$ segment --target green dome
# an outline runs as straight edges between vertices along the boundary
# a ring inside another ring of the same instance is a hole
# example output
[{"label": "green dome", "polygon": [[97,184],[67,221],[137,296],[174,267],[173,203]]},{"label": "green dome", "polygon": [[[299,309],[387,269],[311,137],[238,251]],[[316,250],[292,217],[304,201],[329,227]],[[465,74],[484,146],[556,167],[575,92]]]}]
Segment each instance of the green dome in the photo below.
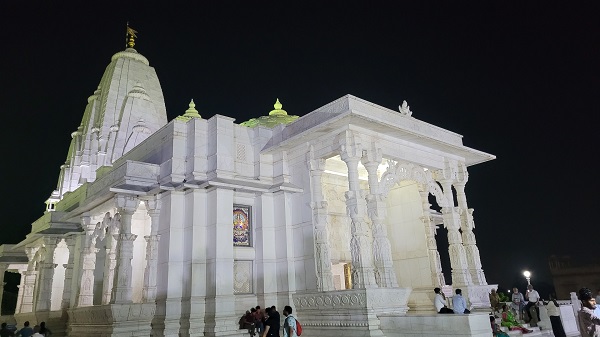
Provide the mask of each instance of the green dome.
[{"label": "green dome", "polygon": [[274,106],[274,110],[270,111],[268,116],[262,116],[257,118],[253,118],[240,124],[241,125],[253,128],[257,126],[261,126],[269,128],[272,128],[280,124],[289,124],[299,118],[300,116],[288,115],[286,111],[282,109],[282,105],[277,98]]}]

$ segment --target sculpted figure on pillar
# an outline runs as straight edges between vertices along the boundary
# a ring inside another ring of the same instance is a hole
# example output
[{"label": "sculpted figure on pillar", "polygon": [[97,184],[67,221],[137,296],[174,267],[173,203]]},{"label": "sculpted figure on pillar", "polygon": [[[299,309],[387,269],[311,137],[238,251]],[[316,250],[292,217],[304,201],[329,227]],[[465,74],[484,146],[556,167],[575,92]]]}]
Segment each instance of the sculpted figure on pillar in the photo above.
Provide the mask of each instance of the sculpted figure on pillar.
[{"label": "sculpted figure on pillar", "polygon": [[323,291],[331,291],[335,290],[331,268],[331,258],[329,248],[329,236],[327,228],[328,204],[324,199],[322,180],[322,176],[325,169],[325,159],[319,158],[315,160],[312,145],[308,154],[308,162],[310,178],[311,194],[311,207],[313,214],[313,219],[315,242],[316,258],[317,289]]},{"label": "sculpted figure on pillar", "polygon": [[456,191],[458,204],[460,211],[462,236],[463,244],[465,248],[466,255],[469,272],[474,283],[478,285],[488,285],[483,271],[478,248],[473,230],[475,226],[473,215],[474,209],[468,207],[465,189],[466,184],[468,181],[468,174],[466,166],[464,163],[460,163],[458,167],[457,178],[454,184]]},{"label": "sculpted figure on pillar", "polygon": [[365,196],[359,185],[358,174],[358,164],[362,157],[362,145],[359,137],[350,131],[345,131],[340,138],[340,152],[341,158],[346,164],[348,168],[348,179],[349,189],[346,193],[346,200],[347,212],[351,219],[351,241],[350,245],[352,260],[352,279],[354,288],[370,288],[377,287],[374,271],[374,264],[372,252],[372,238],[369,234],[368,224],[365,218],[367,215],[365,210],[366,208]]},{"label": "sculpted figure on pillar", "polygon": [[369,194],[367,196],[367,202],[368,214],[372,224],[373,242],[373,253],[375,261],[375,275],[376,281],[379,287],[398,287],[397,278],[394,270],[390,243],[387,234],[387,229],[384,220],[386,216],[386,201],[387,193],[385,193],[383,188],[380,188],[380,182],[377,174],[377,170],[382,160],[382,151],[378,148],[374,148],[370,150],[364,150],[362,156],[361,160],[368,173]]},{"label": "sculpted figure on pillar", "polygon": [[144,237],[147,243],[146,248],[146,259],[147,263],[144,272],[144,284],[142,294],[142,298],[144,302],[155,302],[157,288],[156,283],[157,281],[158,245],[160,239],[160,235],[158,235],[160,208],[160,202],[159,195],[158,195],[144,201],[146,206],[147,212],[151,219],[151,231],[150,235]]}]

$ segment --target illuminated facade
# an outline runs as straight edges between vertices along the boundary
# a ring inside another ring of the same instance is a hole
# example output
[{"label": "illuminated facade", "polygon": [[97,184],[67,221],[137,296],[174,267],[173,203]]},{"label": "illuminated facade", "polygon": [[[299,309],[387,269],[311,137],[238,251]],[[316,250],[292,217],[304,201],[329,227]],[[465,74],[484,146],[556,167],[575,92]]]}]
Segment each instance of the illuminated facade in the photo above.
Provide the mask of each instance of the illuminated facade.
[{"label": "illuminated facade", "polygon": [[[250,306],[293,305],[309,336],[397,336],[419,320],[436,319],[424,335],[455,328],[458,336],[488,336],[488,316],[438,317],[433,314],[432,287],[446,286],[435,239],[437,224],[447,227],[453,286],[460,286],[474,307],[487,307],[489,287],[482,269],[474,233],[473,210],[468,206],[465,191],[469,166],[491,160],[494,156],[463,146],[461,136],[414,118],[406,102],[396,111],[347,95],[300,117],[288,115],[278,100],[271,114],[237,125],[231,117],[217,115],[203,120],[192,101],[186,113],[168,122],[160,83],[148,60],[131,47],[114,55],[85,110],[81,125],[74,131],[65,164],[61,167],[58,186],[47,202],[47,211],[34,224],[26,240],[0,249],[0,266],[22,274],[16,314],[17,321],[47,322],[57,336],[241,336],[247,333],[238,329],[237,320]],[[433,196],[442,213],[431,212],[428,196]]]}]

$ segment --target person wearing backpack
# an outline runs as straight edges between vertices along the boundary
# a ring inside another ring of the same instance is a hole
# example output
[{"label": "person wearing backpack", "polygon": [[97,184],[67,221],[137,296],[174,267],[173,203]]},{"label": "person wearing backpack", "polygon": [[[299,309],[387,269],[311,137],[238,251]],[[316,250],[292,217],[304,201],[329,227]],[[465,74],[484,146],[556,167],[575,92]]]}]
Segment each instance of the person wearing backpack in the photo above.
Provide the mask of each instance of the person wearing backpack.
[{"label": "person wearing backpack", "polygon": [[283,312],[284,316],[287,316],[284,322],[283,333],[284,331],[283,337],[296,337],[300,336],[302,332],[301,327],[299,321],[295,317],[291,315],[293,310],[292,310],[291,306],[285,306]]}]

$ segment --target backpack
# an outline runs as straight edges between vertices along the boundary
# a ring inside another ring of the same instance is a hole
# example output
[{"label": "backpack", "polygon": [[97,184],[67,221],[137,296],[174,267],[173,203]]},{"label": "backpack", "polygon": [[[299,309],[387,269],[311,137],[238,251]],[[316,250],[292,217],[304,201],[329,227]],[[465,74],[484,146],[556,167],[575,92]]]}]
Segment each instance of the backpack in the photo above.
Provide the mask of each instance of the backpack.
[{"label": "backpack", "polygon": [[[301,336],[302,332],[302,327],[300,323],[297,318],[294,317],[296,321],[296,325],[295,330],[297,336]],[[291,317],[293,317],[292,315]]]}]

